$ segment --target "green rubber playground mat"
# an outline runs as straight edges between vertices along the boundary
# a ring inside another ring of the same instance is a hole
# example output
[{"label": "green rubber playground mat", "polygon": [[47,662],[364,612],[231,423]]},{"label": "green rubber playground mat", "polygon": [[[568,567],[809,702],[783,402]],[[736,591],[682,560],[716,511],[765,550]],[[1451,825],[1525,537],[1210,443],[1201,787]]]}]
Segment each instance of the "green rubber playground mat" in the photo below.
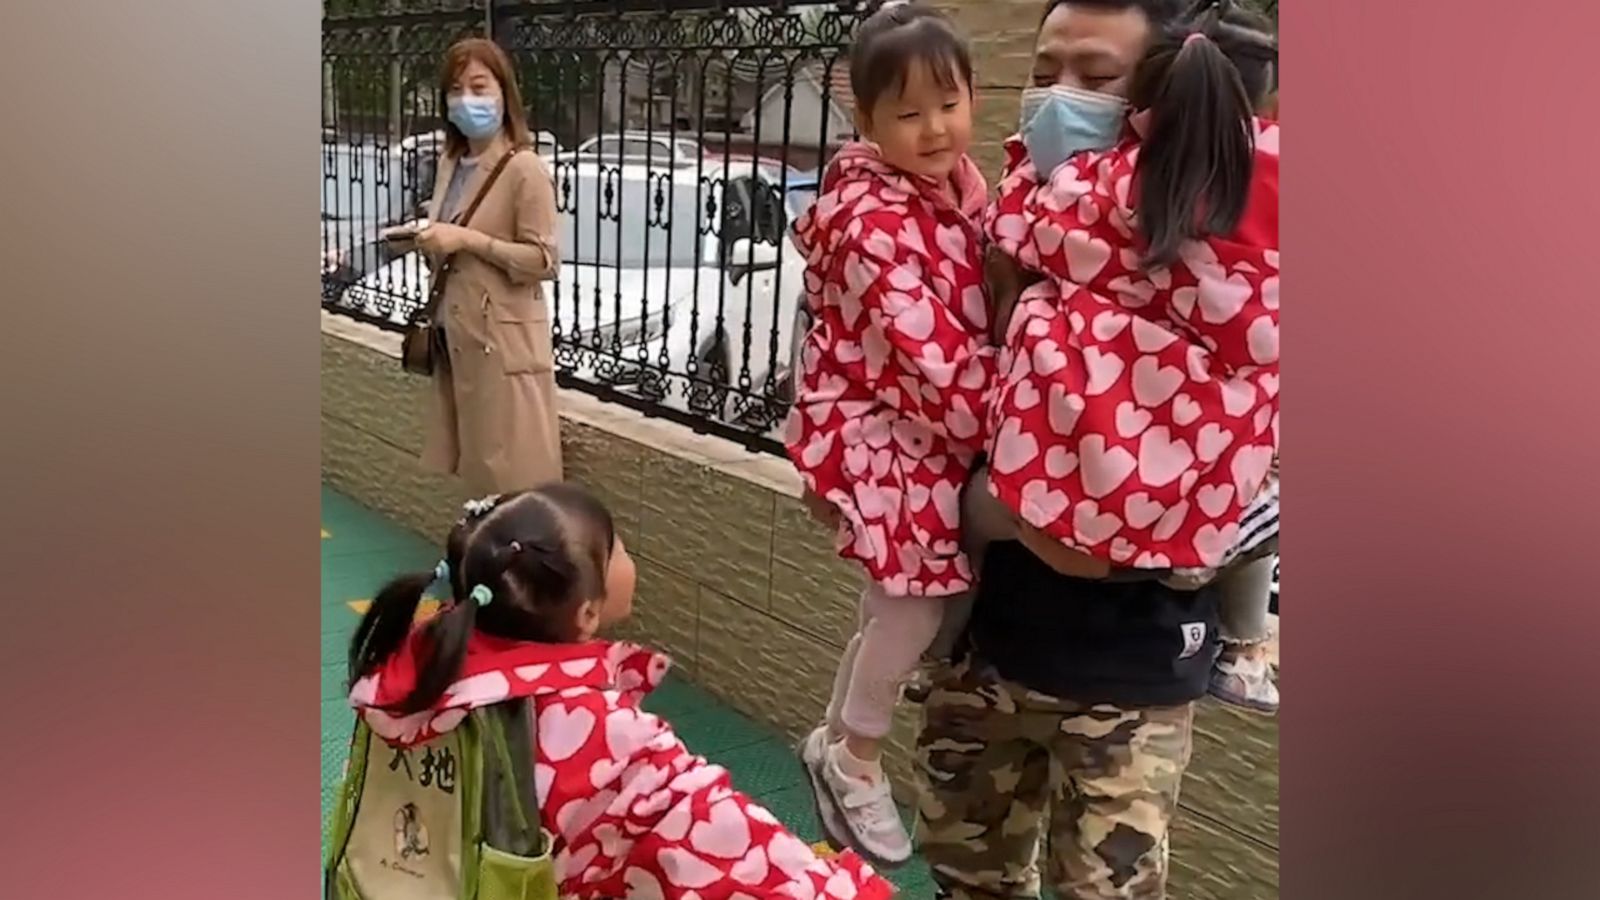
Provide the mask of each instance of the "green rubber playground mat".
[{"label": "green rubber playground mat", "polygon": [[[439,549],[326,486],[322,491],[321,722],[321,811],[324,829],[343,770],[353,715],[345,701],[346,647],[367,601],[389,579],[402,572],[431,570],[437,564]],[[729,769],[736,787],[760,802],[800,837],[810,843],[822,840],[808,783],[789,743],[775,730],[740,713],[674,674],[645,700],[645,708],[667,719],[690,750]],[[934,892],[927,870],[919,859],[891,875],[904,898],[927,898]]]}]

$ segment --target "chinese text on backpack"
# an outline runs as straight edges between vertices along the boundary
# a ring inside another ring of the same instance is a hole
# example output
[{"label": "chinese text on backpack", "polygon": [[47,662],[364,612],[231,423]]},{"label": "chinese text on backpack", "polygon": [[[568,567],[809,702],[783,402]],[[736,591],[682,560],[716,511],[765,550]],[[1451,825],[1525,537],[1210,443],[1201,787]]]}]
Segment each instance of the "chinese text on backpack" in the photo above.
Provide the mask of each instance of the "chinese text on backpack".
[{"label": "chinese text on backpack", "polygon": [[358,718],[341,795],[332,815],[329,855],[325,867],[325,900],[558,900],[549,835],[542,827],[532,770],[532,703],[524,699],[473,710],[458,727],[425,743],[405,748],[391,747]]}]

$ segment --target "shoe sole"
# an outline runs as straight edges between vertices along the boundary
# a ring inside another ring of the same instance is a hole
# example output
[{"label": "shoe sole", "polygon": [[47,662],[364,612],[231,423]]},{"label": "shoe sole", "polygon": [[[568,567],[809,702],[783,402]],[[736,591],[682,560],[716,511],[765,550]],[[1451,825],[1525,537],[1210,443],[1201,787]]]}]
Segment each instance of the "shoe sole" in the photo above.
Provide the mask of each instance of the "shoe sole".
[{"label": "shoe sole", "polygon": [[812,788],[814,810],[827,842],[836,852],[853,851],[876,869],[893,872],[910,862],[910,858],[896,862],[887,860],[861,848],[848,828],[827,784],[820,774],[806,758],[806,746],[810,738],[809,734],[795,748]]}]

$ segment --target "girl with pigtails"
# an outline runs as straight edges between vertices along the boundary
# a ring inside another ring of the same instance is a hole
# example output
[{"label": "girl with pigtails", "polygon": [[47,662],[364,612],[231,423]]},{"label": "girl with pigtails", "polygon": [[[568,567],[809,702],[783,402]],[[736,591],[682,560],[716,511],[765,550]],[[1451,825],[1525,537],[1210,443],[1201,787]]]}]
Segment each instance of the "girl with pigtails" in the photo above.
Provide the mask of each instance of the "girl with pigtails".
[{"label": "girl with pigtails", "polygon": [[[515,701],[528,701],[538,819],[550,833],[558,896],[575,900],[628,897],[678,898],[743,897],[884,900],[893,888],[852,852],[825,861],[731,784],[727,771],[687,751],[666,721],[639,708],[642,698],[661,683],[670,665],[664,656],[634,645],[599,639],[599,630],[631,614],[636,570],[605,506],[580,487],[560,483],[472,503],[446,540],[444,559],[435,571],[398,576],[381,590],[353,636],[350,652],[351,701],[374,736],[398,750],[422,745],[460,725],[473,711]],[[446,583],[451,600],[429,619],[413,621],[424,593],[438,581]]]}]

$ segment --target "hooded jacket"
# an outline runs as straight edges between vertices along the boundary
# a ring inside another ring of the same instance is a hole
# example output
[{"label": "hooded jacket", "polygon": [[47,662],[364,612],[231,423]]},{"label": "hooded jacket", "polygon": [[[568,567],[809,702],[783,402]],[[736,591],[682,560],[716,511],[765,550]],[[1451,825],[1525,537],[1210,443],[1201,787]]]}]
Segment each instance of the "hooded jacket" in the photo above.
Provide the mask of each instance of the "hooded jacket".
[{"label": "hooded jacket", "polygon": [[561,896],[581,900],[618,897],[714,900],[785,898],[789,900],[883,900],[893,888],[853,853],[823,861],[768,812],[732,787],[727,771],[687,751],[664,720],[639,708],[641,699],[659,684],[669,669],[668,658],[631,644],[601,642],[555,645],[510,641],[473,633],[461,675],[429,710],[399,718],[382,711],[405,697],[416,683],[423,635],[417,629],[379,671],[355,683],[350,699],[373,733],[395,747],[415,746],[457,727],[472,709],[516,698],[530,698],[536,715],[534,775],[543,821],[555,838],[554,861]]},{"label": "hooded jacket", "polygon": [[806,298],[814,323],[801,348],[801,380],[787,426],[786,446],[807,487],[841,510],[840,555],[862,562],[871,580],[892,596],[944,596],[970,589],[973,572],[959,545],[959,495],[976,454],[981,450],[996,353],[988,338],[989,311],[982,276],[982,217],[987,187],[973,162],[964,156],[950,179],[959,196],[954,203],[931,181],[893,168],[868,144],[844,146],[826,171],[818,200],[796,226],[796,239],[807,260]]},{"label": "hooded jacket", "polygon": [[1279,356],[1278,125],[1258,121],[1253,177],[1246,209],[1235,233],[1186,243],[1176,264],[1144,271],[1139,264],[1145,244],[1134,228],[1134,175],[1141,145],[1135,135],[1109,151],[1074,155],[1043,184],[1019,139],[1008,142],[1009,165],[984,227],[999,248],[1044,280],[1024,292],[1009,325],[991,412],[989,457],[991,491],[1030,524],[1079,551],[1138,569],[1211,568],[1223,562],[1240,538],[1240,516],[1261,489],[1277,451],[1279,428]]}]

